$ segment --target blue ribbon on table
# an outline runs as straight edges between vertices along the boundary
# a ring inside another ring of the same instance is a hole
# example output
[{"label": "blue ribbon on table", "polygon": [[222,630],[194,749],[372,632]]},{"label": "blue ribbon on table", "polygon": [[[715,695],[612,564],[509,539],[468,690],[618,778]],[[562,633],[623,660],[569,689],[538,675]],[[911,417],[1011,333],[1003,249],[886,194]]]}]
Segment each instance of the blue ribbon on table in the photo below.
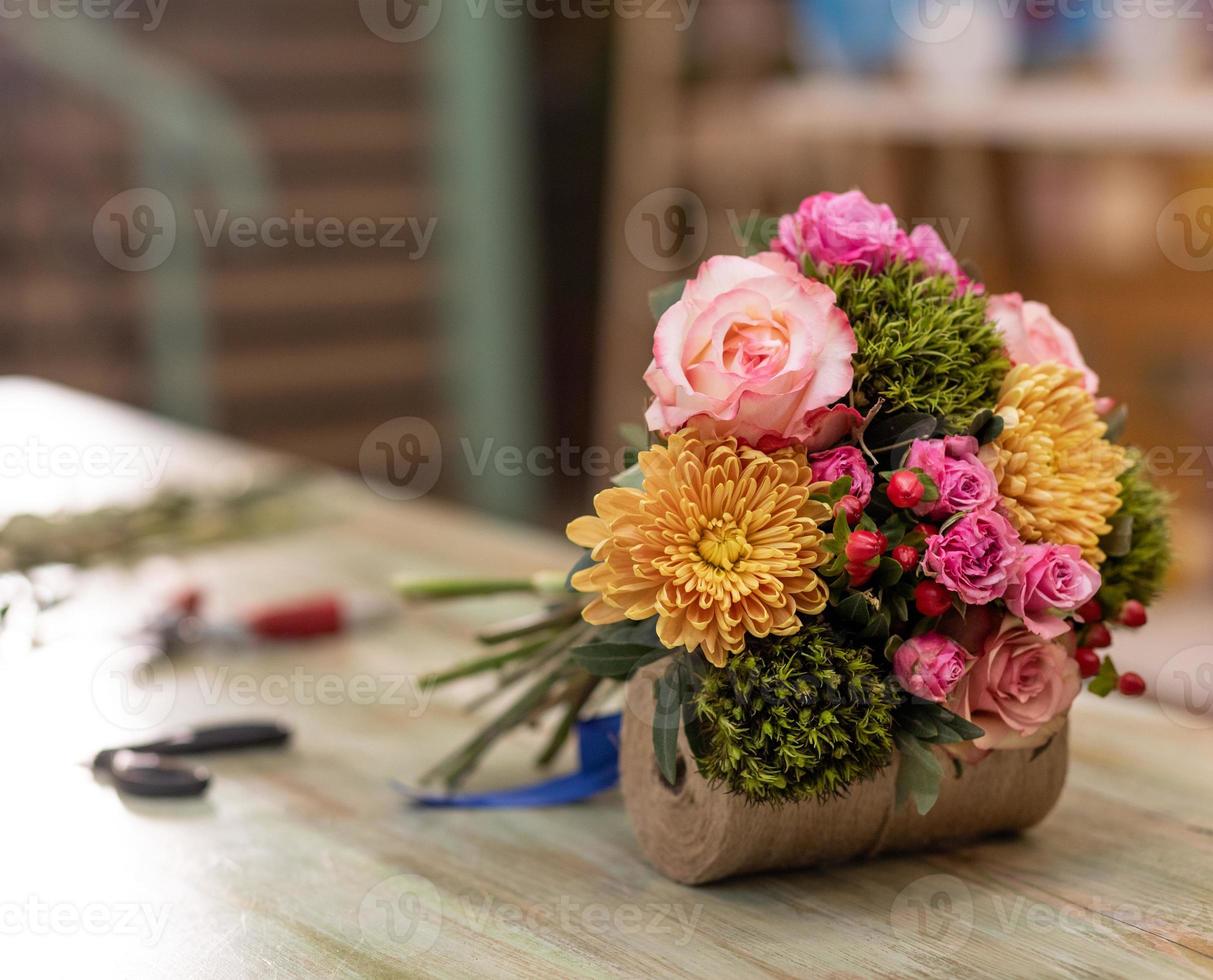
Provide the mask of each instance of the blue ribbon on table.
[{"label": "blue ribbon on table", "polygon": [[464,794],[426,793],[398,782],[394,783],[395,788],[415,805],[431,807],[474,808],[526,808],[562,805],[582,801],[615,786],[619,778],[619,746],[621,714],[617,713],[581,721],[577,723],[579,767],[576,772],[532,785],[503,790]]}]

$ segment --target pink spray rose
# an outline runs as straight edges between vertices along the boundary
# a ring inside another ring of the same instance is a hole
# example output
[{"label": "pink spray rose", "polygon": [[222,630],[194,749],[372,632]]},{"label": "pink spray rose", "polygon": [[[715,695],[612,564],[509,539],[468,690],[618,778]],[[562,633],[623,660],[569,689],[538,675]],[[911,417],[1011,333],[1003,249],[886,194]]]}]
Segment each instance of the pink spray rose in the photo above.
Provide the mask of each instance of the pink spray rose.
[{"label": "pink spray rose", "polygon": [[860,450],[852,446],[845,446],[810,456],[808,460],[813,473],[814,480],[832,483],[849,475],[852,479],[850,493],[859,499],[865,507],[869,504],[874,483],[874,477]]},{"label": "pink spray rose", "polygon": [[1021,543],[1017,532],[1007,520],[995,511],[976,511],[963,517],[945,532],[933,536],[928,542],[922,562],[924,572],[970,605],[984,605],[1002,597],[1009,587],[1013,570],[1021,549]]},{"label": "pink spray rose", "polygon": [[1081,684],[1077,662],[1062,644],[1042,639],[1013,617],[1006,617],[998,630],[986,639],[981,654],[949,700],[949,708],[983,729],[985,735],[972,743],[978,751],[1039,748],[1063,726],[1065,715],[1079,692]]},{"label": "pink spray rose", "polygon": [[799,263],[809,256],[815,266],[829,268],[839,265],[855,265],[878,271],[894,258],[908,255],[909,241],[888,205],[872,203],[861,191],[853,190],[842,194],[824,192],[804,199],[796,212],[780,218],[778,234],[771,247]]},{"label": "pink spray rose", "polygon": [[1081,550],[1075,545],[1037,544],[1023,547],[1005,598],[1008,608],[1036,634],[1047,639],[1057,639],[1070,629],[1062,617],[1076,610],[1096,595],[1101,585],[1101,574],[1082,558]]},{"label": "pink spray rose", "polygon": [[798,443],[810,451],[836,444],[863,420],[857,411],[845,406],[829,407],[851,391],[856,340],[845,313],[836,306],[834,293],[825,285],[800,275],[791,261],[771,252],[752,257],[718,256],[707,260],[676,302],[661,317],[655,333],[654,359],[643,377],[655,396],[645,416],[649,428],[667,435],[690,425],[715,438],[734,436],[740,441],[767,451]]},{"label": "pink spray rose", "polygon": [[931,503],[923,502],[913,509],[915,514],[937,521],[959,512],[992,509],[1000,499],[997,481],[993,473],[978,457],[979,446],[976,438],[969,436],[948,436],[943,439],[917,440],[912,445],[905,464],[908,468],[921,468],[936,484],[940,493],[939,499]]},{"label": "pink spray rose", "polygon": [[1055,318],[1047,305],[1037,302],[1025,302],[1019,293],[992,296],[988,302],[988,315],[1002,335],[1008,356],[1014,364],[1037,364],[1045,362],[1056,362],[1082,371],[1088,391],[1093,395],[1098,394],[1099,377],[1087,366],[1072,332]]},{"label": "pink spray rose", "polygon": [[956,280],[959,290],[983,294],[986,288],[979,283],[974,282],[962,269],[956,259],[944,244],[941,238],[931,225],[917,225],[908,236],[908,258],[922,263],[928,274],[949,276]]},{"label": "pink spray rose", "polygon": [[913,696],[939,703],[943,702],[961,681],[973,659],[956,641],[935,632],[930,632],[903,642],[895,652],[893,660],[894,673],[902,687]]}]

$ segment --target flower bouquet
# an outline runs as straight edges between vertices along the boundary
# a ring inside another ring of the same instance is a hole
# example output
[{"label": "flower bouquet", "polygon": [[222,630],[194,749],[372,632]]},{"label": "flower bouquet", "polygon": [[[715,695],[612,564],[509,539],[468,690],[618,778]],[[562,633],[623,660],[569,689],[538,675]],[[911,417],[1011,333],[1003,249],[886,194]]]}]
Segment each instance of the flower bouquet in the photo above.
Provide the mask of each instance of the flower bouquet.
[{"label": "flower bouquet", "polygon": [[[904,231],[890,209],[853,192],[811,196],[748,256],[710,257],[691,279],[654,292],[655,354],[644,378],[653,395],[631,465],[594,499],[595,513],[572,521],[567,536],[586,550],[562,593],[541,615],[484,638],[496,651],[435,681],[498,669],[503,691],[525,682],[525,689],[485,731],[433,773],[454,786],[504,731],[558,709],[562,716],[542,761],[550,761],[579,718],[602,705],[612,682],[631,680],[624,720],[622,774],[626,801],[649,859],[670,876],[694,883],[745,871],[832,861],[903,847],[920,847],[1029,826],[1049,812],[1064,782],[1066,713],[1079,693],[1141,695],[1143,679],[1117,670],[1108,652],[1114,626],[1141,627],[1170,558],[1166,498],[1147,481],[1138,454],[1118,443],[1126,411],[1103,396],[1072,335],[1043,304],[986,294],[927,225]],[[405,587],[414,596],[459,591],[425,584]]]}]

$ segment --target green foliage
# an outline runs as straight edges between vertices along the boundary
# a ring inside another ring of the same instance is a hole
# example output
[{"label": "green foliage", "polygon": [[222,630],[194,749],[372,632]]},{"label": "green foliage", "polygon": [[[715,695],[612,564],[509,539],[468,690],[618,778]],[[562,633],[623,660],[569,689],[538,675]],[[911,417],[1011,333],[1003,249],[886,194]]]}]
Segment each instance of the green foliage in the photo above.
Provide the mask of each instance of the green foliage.
[{"label": "green foliage", "polygon": [[849,647],[825,626],[811,625],[795,636],[752,641],[743,653],[732,658],[726,667],[705,670],[694,698],[699,768],[705,777],[756,803],[778,803],[811,799],[827,799],[844,794],[853,782],[869,778],[891,762],[893,717],[898,695],[887,686],[868,649]]},{"label": "green foliage", "polygon": [[855,406],[865,412],[883,398],[887,410],[922,412],[941,418],[954,430],[963,431],[981,410],[993,406],[1010,365],[1003,354],[1001,337],[987,318],[985,297],[955,293],[955,282],[948,277],[922,276],[919,267],[898,262],[876,276],[855,267],[839,265],[822,278],[836,292],[839,306],[848,314],[859,344],[855,360]]},{"label": "green foliage", "polygon": [[1134,465],[1121,478],[1123,507],[1115,517],[1121,536],[1127,531],[1131,536],[1130,545],[1125,553],[1109,557],[1101,568],[1103,583],[1098,599],[1109,616],[1115,617],[1128,599],[1135,599],[1148,606],[1161,591],[1172,556],[1171,536],[1168,515],[1171,496],[1150,482],[1139,454],[1135,454]]}]

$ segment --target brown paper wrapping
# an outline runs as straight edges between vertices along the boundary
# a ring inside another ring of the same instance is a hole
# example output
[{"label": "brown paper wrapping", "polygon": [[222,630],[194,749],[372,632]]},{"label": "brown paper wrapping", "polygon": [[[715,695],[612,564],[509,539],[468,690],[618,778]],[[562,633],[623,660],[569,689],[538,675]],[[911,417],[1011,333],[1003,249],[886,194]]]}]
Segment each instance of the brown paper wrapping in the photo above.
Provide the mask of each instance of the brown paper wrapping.
[{"label": "brown paper wrapping", "polygon": [[649,862],[664,875],[683,884],[702,884],[742,874],[813,867],[896,852],[940,849],[999,833],[1024,830],[1043,820],[1057,802],[1065,781],[1068,756],[1067,732],[1065,728],[1034,760],[1031,751],[996,752],[978,766],[966,766],[958,779],[947,766],[938,802],[928,814],[920,817],[909,802],[902,808],[895,808],[896,761],[873,780],[854,787],[847,798],[826,803],[808,802],[775,807],[751,805],[741,797],[710,787],[698,772],[683,733],[680,737],[679,778],[676,787],[667,786],[658,772],[652,745],[653,673],[645,670],[629,681],[621,744],[621,778],[625,804],[642,850]]}]

